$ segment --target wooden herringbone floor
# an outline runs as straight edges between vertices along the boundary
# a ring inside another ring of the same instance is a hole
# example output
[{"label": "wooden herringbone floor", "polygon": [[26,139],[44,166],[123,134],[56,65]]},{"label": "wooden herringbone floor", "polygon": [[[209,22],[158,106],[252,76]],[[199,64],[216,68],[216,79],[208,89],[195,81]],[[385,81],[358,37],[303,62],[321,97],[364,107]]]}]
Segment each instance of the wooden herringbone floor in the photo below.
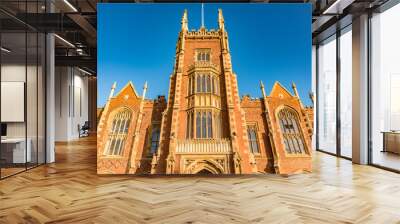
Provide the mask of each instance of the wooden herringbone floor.
[{"label": "wooden herringbone floor", "polygon": [[87,138],[81,141],[57,145],[57,163],[40,167],[10,178],[0,181],[0,223],[173,223],[323,223],[400,223],[400,175],[367,166],[352,165],[351,162],[320,153],[314,153],[314,172],[310,174],[296,175],[285,177],[275,175],[223,177],[161,177],[154,178],[125,176],[96,176],[96,143],[94,138]]}]

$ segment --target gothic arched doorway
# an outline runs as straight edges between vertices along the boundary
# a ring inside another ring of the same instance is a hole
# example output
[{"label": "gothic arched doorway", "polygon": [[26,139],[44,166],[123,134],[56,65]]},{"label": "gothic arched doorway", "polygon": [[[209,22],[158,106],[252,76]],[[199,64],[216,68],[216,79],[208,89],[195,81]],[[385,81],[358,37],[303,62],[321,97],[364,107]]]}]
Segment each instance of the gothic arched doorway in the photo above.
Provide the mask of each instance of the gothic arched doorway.
[{"label": "gothic arched doorway", "polygon": [[222,165],[215,161],[210,159],[211,160],[207,160],[199,159],[201,160],[195,160],[190,163],[190,165],[189,163],[185,169],[185,173],[190,174],[223,174],[224,172],[224,168]]},{"label": "gothic arched doorway", "polygon": [[206,169],[203,169],[201,170],[195,174],[206,175],[212,175],[214,174],[210,171]]}]

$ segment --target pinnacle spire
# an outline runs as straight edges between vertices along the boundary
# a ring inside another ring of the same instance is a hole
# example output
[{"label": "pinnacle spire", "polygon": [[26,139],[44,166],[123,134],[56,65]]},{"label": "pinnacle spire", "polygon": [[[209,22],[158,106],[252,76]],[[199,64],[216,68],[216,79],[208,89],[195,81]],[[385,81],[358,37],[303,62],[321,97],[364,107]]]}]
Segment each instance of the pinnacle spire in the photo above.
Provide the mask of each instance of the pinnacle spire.
[{"label": "pinnacle spire", "polygon": [[315,97],[313,92],[311,90],[309,93],[309,97],[314,105],[315,102]]},{"label": "pinnacle spire", "polygon": [[261,79],[260,82],[260,88],[262,92],[263,98],[267,97],[266,96],[264,85]]},{"label": "pinnacle spire", "polygon": [[114,82],[111,88],[110,95],[109,93],[109,98],[107,99],[111,99],[113,96],[116,88],[117,82]]},{"label": "pinnacle spire", "polygon": [[222,13],[222,9],[218,9],[218,19],[219,29],[224,29],[224,18]]},{"label": "pinnacle spire", "polygon": [[294,92],[295,96],[299,98],[299,94],[298,93],[297,88],[294,82],[292,80],[292,88]]},{"label": "pinnacle spire", "polygon": [[185,9],[184,12],[183,17],[182,15],[181,26],[182,24],[181,29],[184,30],[188,30],[188,22],[187,13],[187,9]]},{"label": "pinnacle spire", "polygon": [[145,96],[147,91],[148,85],[146,80],[145,83],[143,87],[142,99],[145,99]]}]

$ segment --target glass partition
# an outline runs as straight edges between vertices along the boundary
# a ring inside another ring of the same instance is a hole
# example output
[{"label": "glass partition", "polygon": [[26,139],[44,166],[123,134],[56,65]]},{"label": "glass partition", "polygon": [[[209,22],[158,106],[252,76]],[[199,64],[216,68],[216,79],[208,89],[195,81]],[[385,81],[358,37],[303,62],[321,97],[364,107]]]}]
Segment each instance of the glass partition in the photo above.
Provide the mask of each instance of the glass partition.
[{"label": "glass partition", "polygon": [[[45,60],[46,56],[45,51],[45,34],[26,24],[13,18],[11,14],[5,14],[0,11],[0,45],[1,49],[0,64],[0,94],[0,112],[1,133],[0,156],[0,178],[4,178],[36,166],[45,163]],[[35,13],[43,11],[43,1],[26,2],[19,1],[17,5],[15,2],[1,2],[0,7],[5,6],[15,9],[17,13]]]},{"label": "glass partition", "polygon": [[370,133],[372,144],[371,155],[371,161],[373,164],[397,170],[400,170],[400,102],[399,98],[400,94],[400,65],[399,61],[400,43],[399,20],[400,22],[400,3],[382,13],[374,15],[371,19],[372,61],[371,81],[370,116],[371,123],[370,128]]},{"label": "glass partition", "polygon": [[26,150],[26,115],[25,111],[26,83],[26,76],[27,72],[26,61],[27,57],[26,46],[26,32],[1,33],[1,35],[1,45],[2,49],[1,64],[1,108],[1,127],[2,131],[1,142],[1,157],[2,167],[1,173],[3,178],[4,177],[20,172],[26,169],[26,161],[30,162],[30,154]]},{"label": "glass partition", "polygon": [[26,88],[26,102],[27,124],[27,151],[30,157],[30,158],[27,162],[28,169],[37,165],[37,161],[38,153],[37,149],[38,143],[37,139],[38,125],[38,115],[37,106],[38,90],[37,86],[38,82],[38,65],[37,67],[38,59],[38,47],[37,49],[38,41],[38,37],[37,32],[27,31],[27,65],[27,72],[26,79],[27,77]]},{"label": "glass partition", "polygon": [[317,99],[318,103],[318,128],[317,132],[318,136],[318,142],[317,149],[320,150],[336,154],[336,75],[337,77],[336,68],[336,35],[319,44],[318,51],[318,93],[317,91],[318,97]]},{"label": "glass partition", "polygon": [[349,158],[353,157],[352,156],[352,34],[351,25],[341,31],[340,42],[340,102],[340,155]]}]

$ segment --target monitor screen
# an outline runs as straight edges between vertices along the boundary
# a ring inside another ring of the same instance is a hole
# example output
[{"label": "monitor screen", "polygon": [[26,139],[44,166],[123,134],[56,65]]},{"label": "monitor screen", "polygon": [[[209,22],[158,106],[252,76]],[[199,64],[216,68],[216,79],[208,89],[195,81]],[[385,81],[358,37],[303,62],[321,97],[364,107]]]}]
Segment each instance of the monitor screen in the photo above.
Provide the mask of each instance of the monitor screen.
[{"label": "monitor screen", "polygon": [[1,123],[1,136],[7,136],[7,124],[5,123]]}]

